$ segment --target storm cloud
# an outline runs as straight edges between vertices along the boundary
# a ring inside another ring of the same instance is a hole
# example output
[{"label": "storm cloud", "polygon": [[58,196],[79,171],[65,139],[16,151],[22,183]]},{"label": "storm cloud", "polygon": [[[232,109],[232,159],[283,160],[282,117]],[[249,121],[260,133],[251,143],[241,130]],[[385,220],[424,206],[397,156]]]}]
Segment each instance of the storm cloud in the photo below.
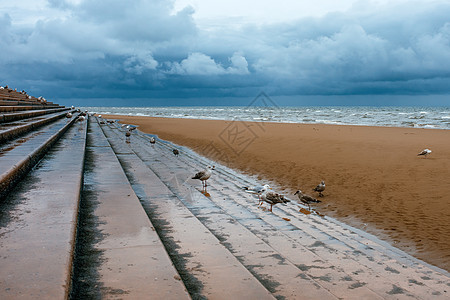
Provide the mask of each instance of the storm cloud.
[{"label": "storm cloud", "polygon": [[109,1],[91,0],[72,1],[48,0],[44,12],[32,23],[20,21],[16,15],[5,9],[0,10],[1,49],[0,64],[0,85],[8,84],[38,94],[59,98],[124,98],[234,96],[251,96],[263,91],[275,95],[303,95],[450,94],[450,3],[446,1],[396,1],[384,5],[362,0],[345,12],[332,12],[320,17],[304,17],[290,22],[232,24],[212,27],[199,26],[193,17],[194,9],[189,6],[175,12],[173,2],[162,0]]}]

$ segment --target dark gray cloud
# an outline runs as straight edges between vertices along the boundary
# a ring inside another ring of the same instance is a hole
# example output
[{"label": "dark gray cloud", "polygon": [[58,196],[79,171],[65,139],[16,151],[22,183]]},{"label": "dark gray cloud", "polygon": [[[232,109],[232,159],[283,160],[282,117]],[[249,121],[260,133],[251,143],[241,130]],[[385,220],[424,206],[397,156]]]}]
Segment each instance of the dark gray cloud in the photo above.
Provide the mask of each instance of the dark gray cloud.
[{"label": "dark gray cloud", "polygon": [[112,1],[84,0],[76,4],[63,0],[47,0],[49,9],[60,14],[42,16],[32,25],[19,24],[8,12],[0,11],[1,50],[0,65],[0,84],[9,84],[54,98],[111,97],[119,98],[252,96],[263,90],[273,95],[420,94],[450,94],[450,3],[446,1],[410,1],[376,6],[363,1],[346,12],[330,13],[320,18],[303,18],[293,22],[270,24],[249,24],[240,26],[201,28],[194,21],[192,7],[174,13],[172,1],[158,0]]}]

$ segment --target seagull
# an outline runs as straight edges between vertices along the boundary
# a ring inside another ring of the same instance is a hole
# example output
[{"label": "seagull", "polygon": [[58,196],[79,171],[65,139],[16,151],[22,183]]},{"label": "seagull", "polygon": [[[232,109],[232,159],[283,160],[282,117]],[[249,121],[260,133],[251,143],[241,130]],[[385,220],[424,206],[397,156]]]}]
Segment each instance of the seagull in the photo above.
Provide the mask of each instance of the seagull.
[{"label": "seagull", "polygon": [[137,127],[133,125],[129,125],[126,127],[130,132],[136,129]]},{"label": "seagull", "polygon": [[178,156],[179,154],[179,150],[177,149],[173,149],[172,151],[175,156]]},{"label": "seagull", "polygon": [[132,132],[128,131],[125,133],[126,139],[126,143],[130,143],[130,139],[131,133]]},{"label": "seagull", "polygon": [[79,116],[77,120],[79,122],[83,122],[85,120],[85,116]]},{"label": "seagull", "polygon": [[308,205],[309,211],[310,209],[310,203],[320,203],[321,201],[314,198],[308,195],[303,194],[301,190],[299,190],[295,192],[294,195],[297,195],[300,201],[305,204]]},{"label": "seagull", "polygon": [[416,155],[419,156],[425,156],[426,159],[427,155],[431,153],[432,151],[430,149],[426,148],[427,149],[421,150],[423,151]]},{"label": "seagull", "polygon": [[319,197],[323,197],[323,194],[322,193],[325,189],[325,183],[324,181],[320,181],[322,182],[316,186],[316,187],[312,190],[317,192],[319,193]]},{"label": "seagull", "polygon": [[280,203],[286,203],[291,201],[287,199],[283,197],[285,196],[279,194],[272,191],[266,191],[261,194],[261,200],[270,204],[270,209],[268,210],[272,212],[272,209],[273,205]]},{"label": "seagull", "polygon": [[243,187],[243,189],[250,193],[259,195],[258,196],[259,202],[259,206],[261,206],[263,202],[261,199],[261,194],[270,189],[271,189],[270,185],[266,184],[264,186],[260,185],[252,187]]},{"label": "seagull", "polygon": [[72,113],[68,112],[66,115],[66,118],[70,119],[71,117],[72,119]]},{"label": "seagull", "polygon": [[154,137],[150,137],[150,142],[151,144],[155,144],[156,142],[155,138]]},{"label": "seagull", "polygon": [[206,191],[207,183],[206,181],[210,178],[212,174],[212,170],[216,169],[215,168],[215,166],[208,166],[205,170],[197,172],[192,178],[193,179],[198,179],[202,181],[202,185],[205,191]]}]

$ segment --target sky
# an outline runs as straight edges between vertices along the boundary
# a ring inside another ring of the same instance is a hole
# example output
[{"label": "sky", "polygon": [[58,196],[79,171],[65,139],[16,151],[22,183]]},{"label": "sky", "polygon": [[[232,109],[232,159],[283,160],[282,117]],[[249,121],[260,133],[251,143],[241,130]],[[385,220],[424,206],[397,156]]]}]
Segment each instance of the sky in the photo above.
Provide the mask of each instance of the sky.
[{"label": "sky", "polygon": [[289,105],[315,104],[314,99],[326,99],[326,103],[332,105],[357,104],[361,105],[377,103],[395,105],[398,99],[418,99],[416,104],[450,106],[450,0],[314,0],[262,0],[257,2],[246,0],[213,1],[209,0],[107,0],[0,0],[0,85],[5,85],[64,104],[74,101],[87,106],[122,105],[212,105],[243,104],[263,92],[274,99],[289,99]]}]

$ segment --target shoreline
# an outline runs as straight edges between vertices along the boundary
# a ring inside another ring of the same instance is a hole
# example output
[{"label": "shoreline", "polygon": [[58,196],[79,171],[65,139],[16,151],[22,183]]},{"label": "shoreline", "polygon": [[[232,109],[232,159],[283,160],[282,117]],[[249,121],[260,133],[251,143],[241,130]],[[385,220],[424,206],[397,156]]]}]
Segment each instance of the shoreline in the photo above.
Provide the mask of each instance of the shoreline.
[{"label": "shoreline", "polygon": [[376,128],[399,128],[406,129],[429,130],[445,130],[450,131],[450,129],[433,127],[421,127],[399,126],[370,125],[364,124],[350,124],[318,123],[297,122],[293,122],[259,121],[238,120],[230,119],[212,119],[194,118],[186,117],[186,118],[163,116],[153,117],[155,116],[133,115],[109,114],[100,114],[96,113],[96,115],[101,115],[105,118],[110,119],[114,119],[118,120],[122,118],[143,118],[166,119],[193,120],[200,121],[212,121],[233,122],[237,121],[240,122],[262,124],[282,124],[305,125],[314,125],[337,126],[348,126]]},{"label": "shoreline", "polygon": [[[428,108],[410,106],[412,107],[392,107],[399,109],[404,109],[404,111],[397,111],[389,113],[379,111],[380,107],[367,107],[368,111],[357,111],[351,110],[356,108],[361,109],[361,107],[344,107],[350,111],[343,112],[341,107],[317,107],[313,110],[307,107],[302,110],[295,111],[295,117],[292,115],[294,111],[287,111],[283,114],[268,115],[256,117],[248,112],[249,107],[241,107],[234,112],[235,107],[214,107],[206,117],[203,110],[199,109],[200,115],[196,109],[202,107],[186,107],[185,110],[181,110],[182,107],[171,107],[174,111],[168,110],[157,111],[159,107],[155,107],[156,110],[148,114],[138,112],[135,107],[122,108],[115,112],[113,111],[118,109],[114,107],[108,112],[96,113],[99,114],[121,116],[151,117],[158,118],[170,118],[219,121],[240,121],[258,123],[306,124],[315,125],[315,124],[332,125],[405,128],[428,129],[437,129],[450,130],[450,114],[447,107],[440,107],[446,111],[436,111],[439,107],[426,107]],[[224,109],[231,109],[230,113],[222,114]],[[293,109],[299,107],[283,107],[283,109]],[[127,109],[134,112],[126,113]],[[258,110],[253,112],[259,114]]]},{"label": "shoreline", "polygon": [[[445,270],[450,271],[450,242],[447,238],[450,233],[449,197],[450,193],[450,131],[443,129],[426,130],[422,128],[392,127],[357,125],[304,124],[294,123],[230,121],[113,115],[102,115],[106,118],[121,119],[125,123],[137,125],[141,131],[157,135],[161,138],[189,148],[211,159],[250,175],[256,176],[261,181],[271,181],[290,192],[300,189],[308,194],[316,196],[312,190],[321,180],[325,180],[327,188],[320,204],[314,207],[320,212],[359,229],[369,232],[412,255]],[[434,152],[427,158],[417,157],[417,152],[429,147]]]}]

